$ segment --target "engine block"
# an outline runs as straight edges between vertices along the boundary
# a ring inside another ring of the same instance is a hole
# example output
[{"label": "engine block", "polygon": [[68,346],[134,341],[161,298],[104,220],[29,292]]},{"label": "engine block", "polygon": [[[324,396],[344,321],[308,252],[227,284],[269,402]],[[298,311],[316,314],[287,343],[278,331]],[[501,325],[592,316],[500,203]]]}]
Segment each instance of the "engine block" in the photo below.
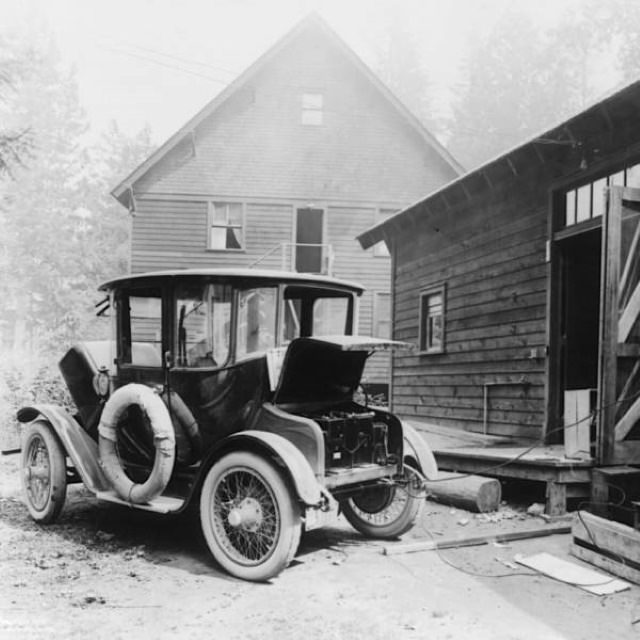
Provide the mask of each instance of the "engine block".
[{"label": "engine block", "polygon": [[376,419],[376,414],[371,411],[361,412],[339,411],[335,410],[326,413],[307,416],[316,421],[322,429],[325,443],[325,457],[327,467],[352,467],[357,464],[370,463],[385,465],[392,462],[388,447],[388,426],[385,422]]}]

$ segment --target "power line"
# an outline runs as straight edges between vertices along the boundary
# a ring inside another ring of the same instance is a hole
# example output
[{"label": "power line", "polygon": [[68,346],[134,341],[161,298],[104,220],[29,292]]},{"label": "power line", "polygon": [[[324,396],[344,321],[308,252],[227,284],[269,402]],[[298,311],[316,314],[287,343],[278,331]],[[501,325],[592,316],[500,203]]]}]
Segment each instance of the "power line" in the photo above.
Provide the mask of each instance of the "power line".
[{"label": "power line", "polygon": [[217,78],[194,71],[181,66],[175,65],[133,52],[103,46],[104,49],[116,53],[150,62],[163,67],[175,70],[221,84],[225,85],[229,84],[229,80]]},{"label": "power line", "polygon": [[179,56],[154,49],[135,44],[133,44],[123,41],[118,41],[123,45],[158,55],[184,63],[205,67],[217,71],[221,71],[229,74],[233,76],[240,75],[237,71],[232,70],[200,61]]}]

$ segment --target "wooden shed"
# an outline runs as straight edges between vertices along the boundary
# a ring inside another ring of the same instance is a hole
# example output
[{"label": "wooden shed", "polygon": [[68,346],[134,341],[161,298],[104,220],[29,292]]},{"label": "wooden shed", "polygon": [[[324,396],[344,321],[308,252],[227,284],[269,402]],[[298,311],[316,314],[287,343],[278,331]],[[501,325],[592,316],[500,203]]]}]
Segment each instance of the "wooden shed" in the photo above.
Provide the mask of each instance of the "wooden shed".
[{"label": "wooden shed", "polygon": [[[568,496],[584,496],[594,466],[640,464],[640,250],[640,81],[614,92],[578,114],[453,181],[359,236],[364,249],[384,239],[392,254],[392,298],[393,338],[416,343],[415,352],[395,355],[392,366],[392,402],[394,411],[422,426],[433,438],[442,467],[547,481],[548,509],[562,509]],[[512,447],[523,443],[545,445],[529,451]]]}]

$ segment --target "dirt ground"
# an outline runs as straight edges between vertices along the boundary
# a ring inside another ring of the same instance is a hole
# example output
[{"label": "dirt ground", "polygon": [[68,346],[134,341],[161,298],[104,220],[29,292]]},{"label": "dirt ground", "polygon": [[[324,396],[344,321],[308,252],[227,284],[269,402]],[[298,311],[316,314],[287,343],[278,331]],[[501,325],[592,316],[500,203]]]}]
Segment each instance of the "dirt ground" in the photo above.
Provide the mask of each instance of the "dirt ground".
[{"label": "dirt ground", "polygon": [[[383,556],[384,543],[366,541],[345,523],[306,534],[293,564],[269,584],[246,583],[229,577],[214,564],[203,541],[196,512],[170,518],[98,502],[81,486],[70,486],[66,506],[58,523],[42,528],[31,521],[19,495],[18,455],[0,456],[0,639],[90,638],[115,640],[123,638],[195,638],[307,640],[410,639],[485,640],[610,639],[640,638],[640,586],[608,597],[598,597],[513,564],[514,555],[546,551],[578,563],[568,555],[569,534],[501,544]],[[508,503],[495,515],[473,514],[427,501],[420,525],[394,545],[421,540],[545,527],[543,519],[525,514],[526,504]]]}]

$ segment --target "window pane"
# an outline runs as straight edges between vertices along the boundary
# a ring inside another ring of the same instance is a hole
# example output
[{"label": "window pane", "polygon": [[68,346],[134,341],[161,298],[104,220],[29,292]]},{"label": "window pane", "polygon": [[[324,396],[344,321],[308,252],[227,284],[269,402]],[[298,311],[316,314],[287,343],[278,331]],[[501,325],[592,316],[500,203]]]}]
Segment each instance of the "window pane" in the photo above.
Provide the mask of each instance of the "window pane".
[{"label": "window pane", "polygon": [[627,186],[634,187],[640,187],[640,163],[632,166],[627,169],[626,182]]},{"label": "window pane", "polygon": [[323,95],[319,93],[306,93],[302,95],[302,105],[303,109],[312,109],[319,110],[323,108]]},{"label": "window pane", "polygon": [[210,305],[212,317],[212,326],[213,358],[216,364],[220,366],[228,360],[230,340],[231,326],[232,291],[231,287],[225,287],[218,285],[210,285],[209,292]]},{"label": "window pane", "polygon": [[223,203],[214,203],[213,208],[212,223],[219,225],[227,225],[227,205]]},{"label": "window pane", "polygon": [[227,205],[228,217],[228,224],[234,226],[242,226],[242,203],[233,203]]},{"label": "window pane", "polygon": [[621,171],[615,174],[614,174],[609,177],[609,185],[625,186],[624,185],[624,173],[625,172]]},{"label": "window pane", "polygon": [[227,227],[212,227],[210,230],[210,249],[223,249],[227,248]]},{"label": "window pane", "polygon": [[226,249],[238,249],[242,248],[242,230],[239,228],[226,228]]},{"label": "window pane", "polygon": [[430,294],[423,294],[421,298],[421,322],[419,340],[420,350],[424,352],[439,352],[443,350],[444,316],[444,302],[442,292],[437,292]]},{"label": "window pane", "polygon": [[275,334],[276,328],[275,324],[276,312],[277,288],[260,288],[240,292],[239,300],[237,340],[237,357],[241,358],[250,354],[264,351],[275,346]]},{"label": "window pane", "polygon": [[320,110],[302,110],[301,123],[304,125],[322,125],[323,121],[323,112]]},{"label": "window pane", "polygon": [[576,198],[576,194],[575,189],[571,191],[567,192],[566,197],[566,203],[565,201],[566,211],[565,222],[566,226],[570,226],[575,224],[575,214]]},{"label": "window pane", "polygon": [[313,324],[312,335],[344,335],[347,330],[347,320],[348,316],[349,298],[321,298],[315,301],[313,308]]},{"label": "window pane", "polygon": [[604,203],[606,183],[606,178],[601,178],[593,183],[593,210],[592,217],[597,217],[602,216],[604,209]]},{"label": "window pane", "polygon": [[577,223],[590,219],[591,203],[591,185],[585,185],[577,189],[576,219]]},{"label": "window pane", "polygon": [[218,285],[195,284],[182,286],[178,289],[176,301],[177,327],[177,366],[202,367],[221,366],[227,361],[229,349],[231,306],[231,288]]},{"label": "window pane", "polygon": [[123,344],[124,361],[140,366],[160,367],[162,363],[162,312],[161,293],[157,291],[149,294],[131,295],[128,299],[130,318],[130,344]]}]

